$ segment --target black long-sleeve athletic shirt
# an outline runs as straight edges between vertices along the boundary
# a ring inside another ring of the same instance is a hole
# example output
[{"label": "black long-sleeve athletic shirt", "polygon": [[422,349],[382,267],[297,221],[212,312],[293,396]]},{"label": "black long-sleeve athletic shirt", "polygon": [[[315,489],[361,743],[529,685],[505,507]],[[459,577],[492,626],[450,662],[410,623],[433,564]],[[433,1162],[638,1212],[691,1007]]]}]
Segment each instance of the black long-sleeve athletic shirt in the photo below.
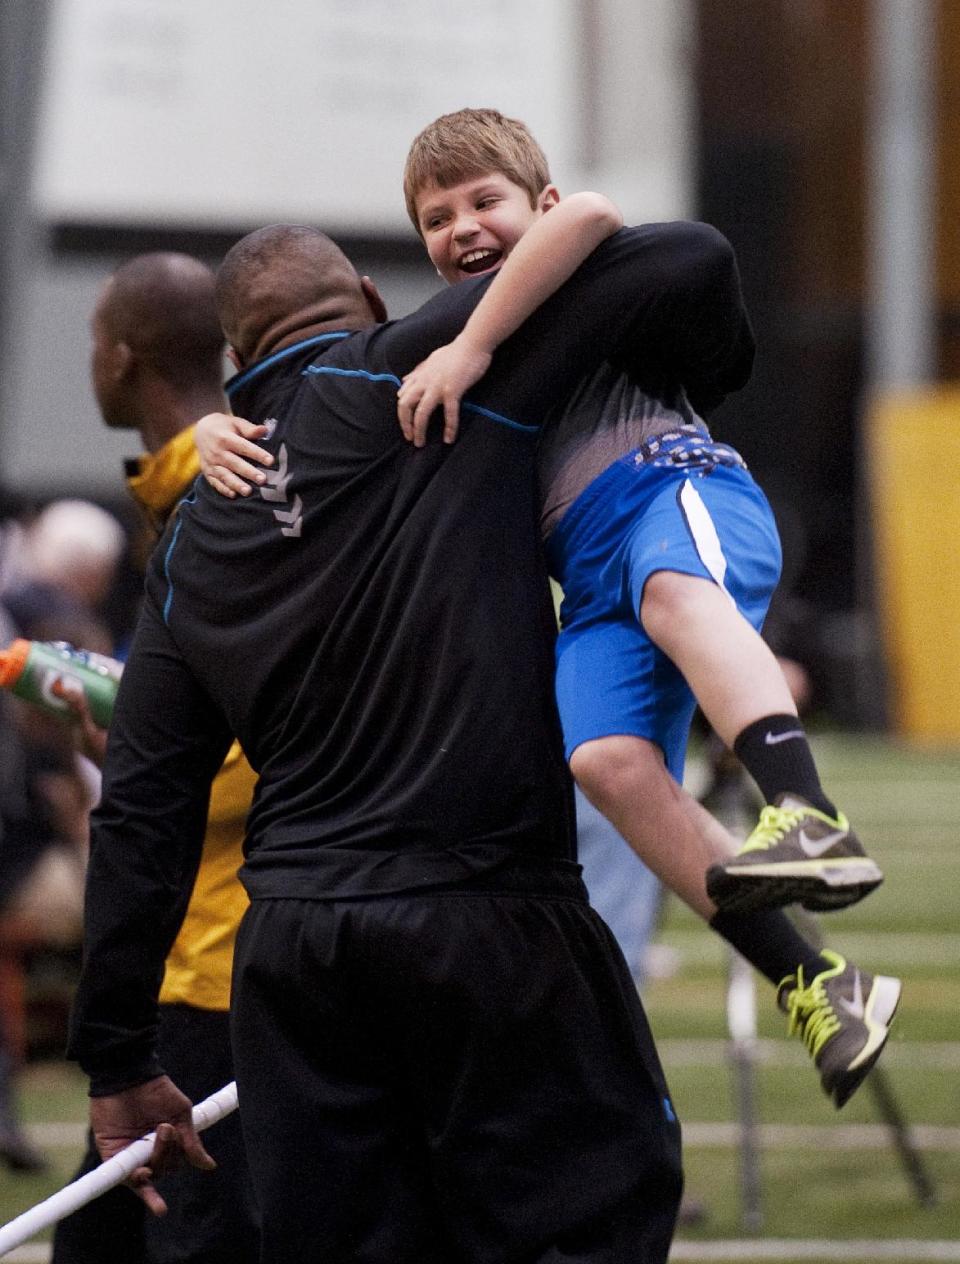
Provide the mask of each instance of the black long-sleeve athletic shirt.
[{"label": "black long-sleeve athletic shirt", "polygon": [[329,333],[294,345],[247,368],[228,387],[235,412],[273,427],[265,444],[277,459],[265,488],[241,501],[229,502],[198,481],[171,523],[148,568],[145,603],[115,706],[100,805],[94,813],[87,900],[84,970],[75,1004],[70,1052],[91,1076],[93,1093],[112,1092],[155,1076],[155,994],[198,864],[210,782],[235,733],[261,779],[248,822],[244,881],[252,897],[362,898],[456,885],[525,855],[573,861],[570,794],[553,694],[553,622],[538,534],[534,447],[542,417],[606,357],[642,379],[682,379],[693,392],[723,394],[747,379],[753,348],[731,247],[704,225],[674,224],[622,230],[596,251],[561,290],[497,351],[489,372],[464,401],[458,443],[415,450],[400,436],[395,395],[401,376],[459,332],[490,279],[451,287],[406,319],[354,333]]}]

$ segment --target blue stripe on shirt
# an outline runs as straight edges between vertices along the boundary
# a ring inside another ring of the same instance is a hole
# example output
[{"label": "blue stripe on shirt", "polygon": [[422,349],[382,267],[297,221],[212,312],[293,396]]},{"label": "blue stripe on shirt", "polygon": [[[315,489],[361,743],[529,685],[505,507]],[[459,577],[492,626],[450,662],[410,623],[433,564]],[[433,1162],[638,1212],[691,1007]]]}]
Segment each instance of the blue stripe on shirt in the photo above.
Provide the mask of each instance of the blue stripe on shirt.
[{"label": "blue stripe on shirt", "polygon": [[310,365],[304,370],[304,374],[325,374],[346,377],[361,378],[372,381],[387,381],[393,383],[399,388],[401,381],[397,376],[389,373],[375,374],[365,370],[353,369],[346,369],[330,366]]},{"label": "blue stripe on shirt", "polygon": [[195,503],[197,496],[196,486],[193,494],[182,499],[178,507],[178,514],[169,545],[164,556],[164,563],[163,568],[168,587],[168,591],[163,608],[163,619],[165,624],[169,624],[169,616],[173,598],[173,583],[170,572],[170,566],[174,550],[182,525],[182,519],[179,515],[180,510],[186,505]]},{"label": "blue stripe on shirt", "polygon": [[350,336],[351,331],[343,331],[319,335],[300,341],[257,362],[248,369],[243,370],[227,382],[224,389],[229,398],[238,387],[247,383],[271,366],[314,345],[341,340]]},{"label": "blue stripe on shirt", "polygon": [[[310,365],[304,370],[304,374],[325,374],[346,377],[359,378],[375,382],[385,381],[394,384],[399,388],[402,380],[392,373],[373,373],[366,370],[354,369],[346,369],[330,366]],[[522,424],[486,408],[464,400],[461,404],[461,410],[472,412],[490,420],[527,433],[536,433],[540,427]]]}]

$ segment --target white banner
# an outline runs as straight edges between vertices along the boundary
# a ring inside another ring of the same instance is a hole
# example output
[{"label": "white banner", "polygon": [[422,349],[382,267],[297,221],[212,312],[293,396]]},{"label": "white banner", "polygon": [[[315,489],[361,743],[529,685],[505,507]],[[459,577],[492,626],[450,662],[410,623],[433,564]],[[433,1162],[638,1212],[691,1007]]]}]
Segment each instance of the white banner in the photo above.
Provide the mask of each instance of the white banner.
[{"label": "white banner", "polygon": [[304,219],[336,232],[392,233],[405,227],[400,173],[412,137],[438,114],[468,106],[492,106],[526,121],[551,159],[554,179],[570,192],[577,184],[581,0],[487,0],[482,9],[439,0],[104,0],[55,0],[52,17],[35,188],[36,207],[46,221],[208,227]]}]

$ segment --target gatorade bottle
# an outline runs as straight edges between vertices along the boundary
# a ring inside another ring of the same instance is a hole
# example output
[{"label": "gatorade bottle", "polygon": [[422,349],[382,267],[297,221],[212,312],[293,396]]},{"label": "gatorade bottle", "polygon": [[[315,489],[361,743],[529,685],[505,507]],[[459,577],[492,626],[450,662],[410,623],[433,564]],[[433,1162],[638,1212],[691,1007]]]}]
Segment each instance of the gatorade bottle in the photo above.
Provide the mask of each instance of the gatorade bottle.
[{"label": "gatorade bottle", "polygon": [[43,642],[17,639],[5,650],[0,650],[0,686],[10,689],[16,696],[69,718],[72,713],[67,702],[53,691],[57,682],[68,682],[83,689],[94,721],[103,728],[108,727],[117,690],[121,665],[103,655],[77,650],[65,642]]}]

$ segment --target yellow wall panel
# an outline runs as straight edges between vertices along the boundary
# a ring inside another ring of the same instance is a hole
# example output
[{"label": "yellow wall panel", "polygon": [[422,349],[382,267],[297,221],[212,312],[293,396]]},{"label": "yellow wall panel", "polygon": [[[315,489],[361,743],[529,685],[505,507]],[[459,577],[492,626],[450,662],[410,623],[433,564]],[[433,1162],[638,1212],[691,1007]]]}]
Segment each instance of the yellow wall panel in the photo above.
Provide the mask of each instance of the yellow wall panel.
[{"label": "yellow wall panel", "polygon": [[891,711],[899,732],[908,737],[960,742],[960,386],[885,395],[873,402],[866,427],[874,531],[877,593],[892,687]]}]

